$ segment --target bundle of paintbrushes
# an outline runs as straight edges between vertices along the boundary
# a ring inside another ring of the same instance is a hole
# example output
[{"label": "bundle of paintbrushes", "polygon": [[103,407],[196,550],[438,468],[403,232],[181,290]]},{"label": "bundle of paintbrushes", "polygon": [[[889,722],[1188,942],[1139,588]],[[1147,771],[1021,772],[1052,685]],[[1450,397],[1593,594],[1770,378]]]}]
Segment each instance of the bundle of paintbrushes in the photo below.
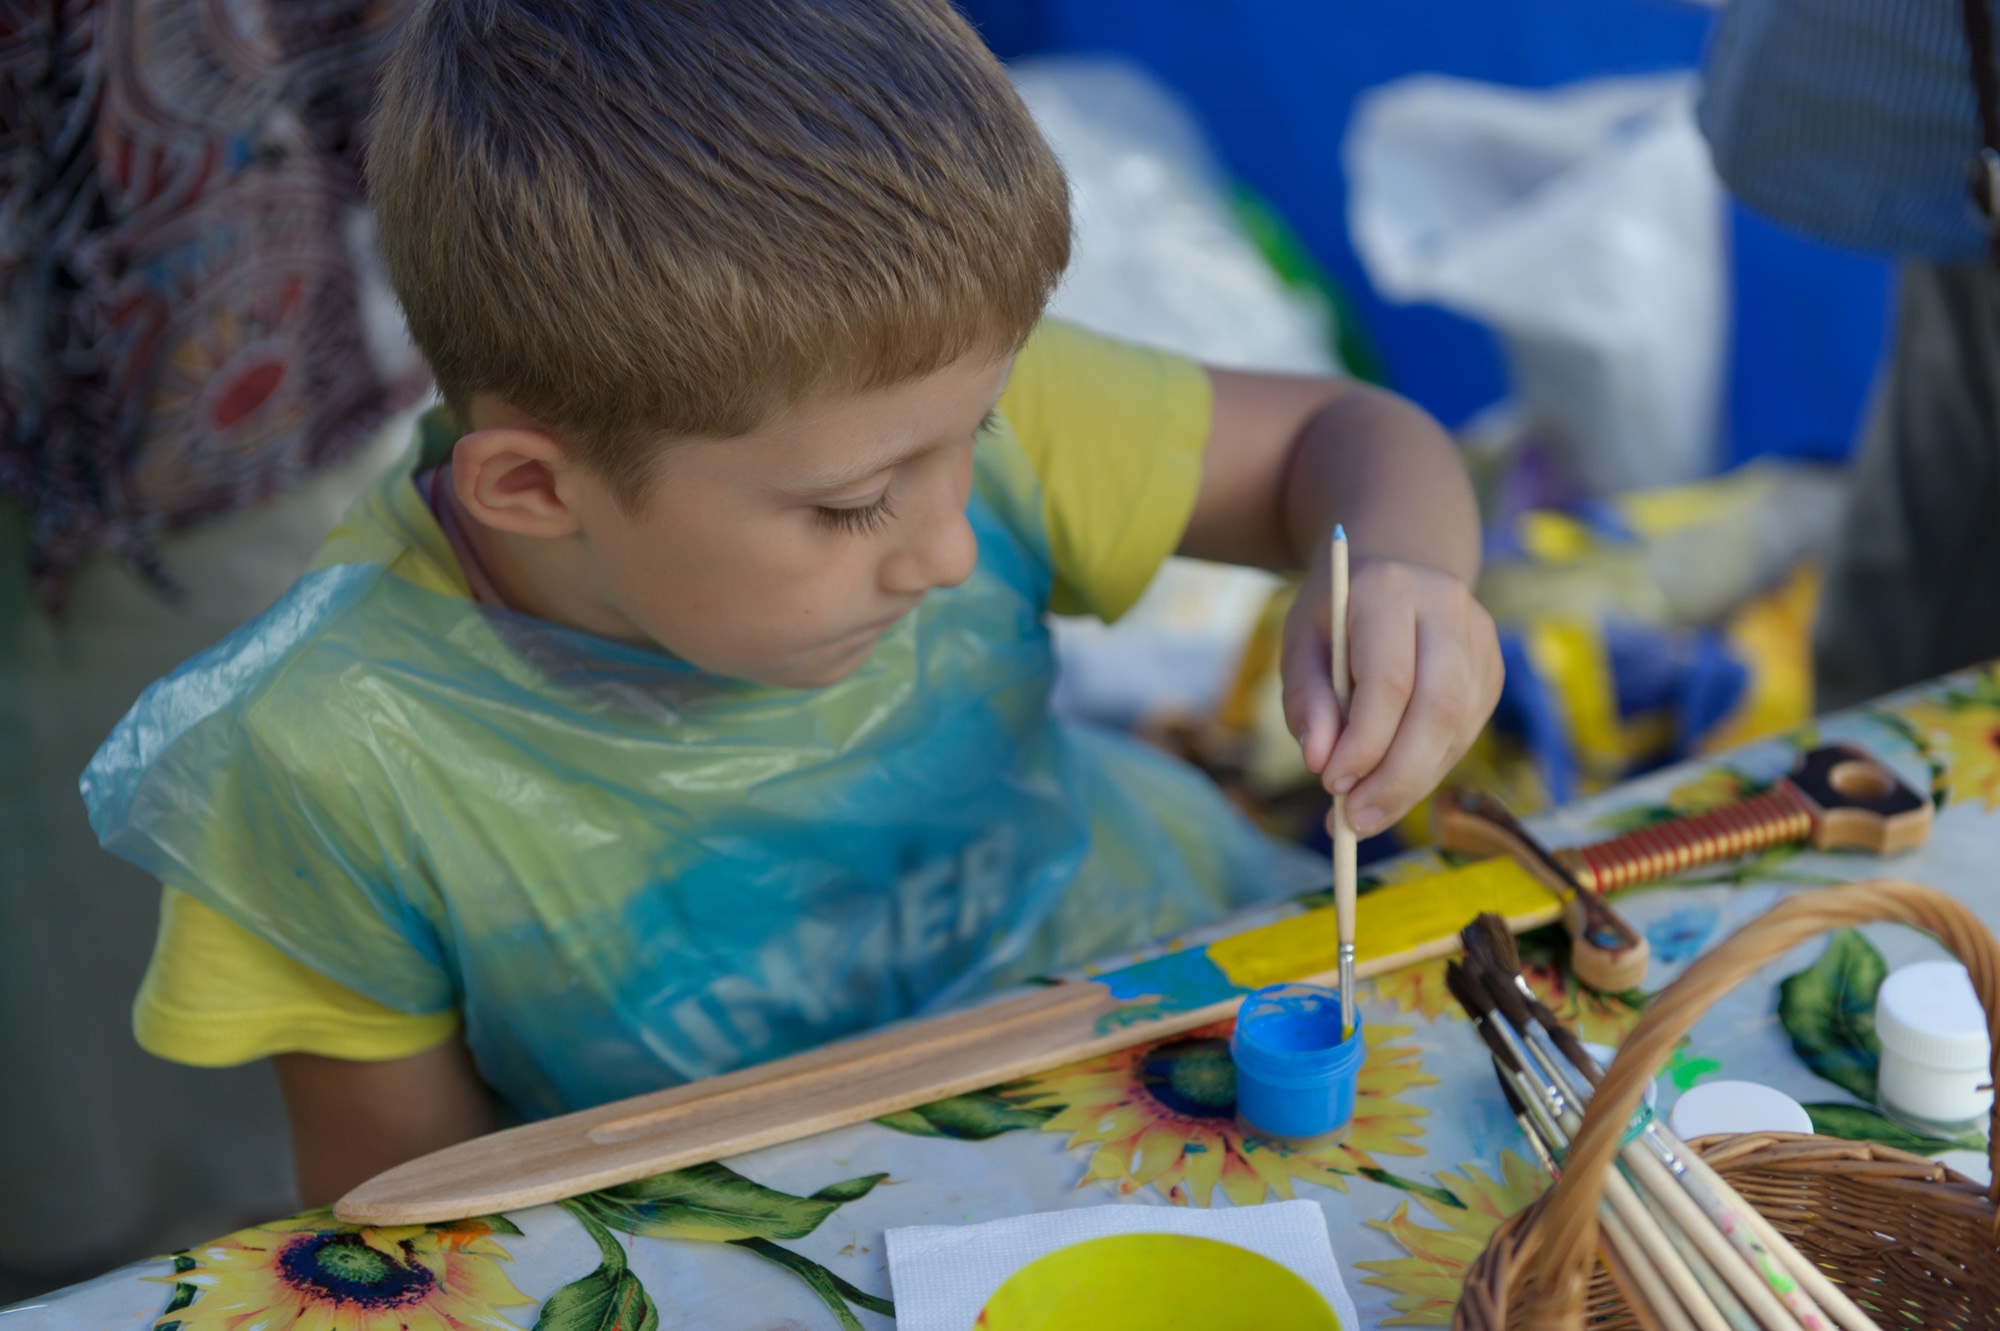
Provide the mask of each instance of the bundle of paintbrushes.
[{"label": "bundle of paintbrushes", "polygon": [[1498,1224],[1466,1275],[1451,1325],[1458,1331],[1661,1331],[1870,1326],[1949,1331],[2000,1327],[2000,1104],[1987,1150],[1997,1181],[1982,1186],[1933,1160],[1885,1144],[1809,1134],[1760,1132],[1704,1137],[1691,1149],[1640,1110],[1647,1084],[1712,1006],[1805,942],[1834,930],[1888,921],[1922,930],[1965,965],[1988,1018],[2000,1077],[2000,942],[1965,905],[1943,892],[1907,881],[1882,879],[1795,893],[1703,954],[1649,1001],[1610,1069],[1598,1069],[1524,986],[1508,941],[1475,924],[1464,941],[1468,960],[1449,975],[1453,990],[1479,1025],[1517,1114],[1557,1181],[1539,1199]]},{"label": "bundle of paintbrushes", "polygon": [[[1643,1326],[1672,1331],[1871,1331],[1876,1324],[1696,1154],[1642,1108],[1626,1133],[1598,1210],[1603,1257],[1634,1318]],[[1555,1176],[1603,1071],[1565,1026],[1536,998],[1521,974],[1513,937],[1499,917],[1484,914],[1462,932],[1464,959],[1447,967],[1446,982],[1489,1046],[1503,1091],[1537,1158]]]}]

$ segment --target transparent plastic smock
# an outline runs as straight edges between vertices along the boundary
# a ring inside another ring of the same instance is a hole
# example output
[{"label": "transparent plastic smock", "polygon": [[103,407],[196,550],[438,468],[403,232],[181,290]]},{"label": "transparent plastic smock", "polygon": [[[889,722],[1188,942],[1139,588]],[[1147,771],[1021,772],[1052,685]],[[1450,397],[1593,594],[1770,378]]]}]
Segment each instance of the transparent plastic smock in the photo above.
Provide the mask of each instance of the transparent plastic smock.
[{"label": "transparent plastic smock", "polygon": [[1198,773],[1121,737],[1051,719],[1052,656],[1044,618],[1052,577],[1034,471],[1004,422],[979,442],[970,517],[981,547],[976,571],[961,587],[932,593],[849,678],[821,691],[784,690],[714,677],[665,654],[555,627],[400,575],[395,542],[382,541],[381,561],[335,563],[310,573],[264,615],[150,688],[104,744],[81,784],[103,844],[246,927],[306,966],[382,1004],[414,1014],[458,1007],[478,1069],[515,1111],[532,1118],[759,1062],[1125,948],[1311,884],[1313,864],[1257,834]]}]

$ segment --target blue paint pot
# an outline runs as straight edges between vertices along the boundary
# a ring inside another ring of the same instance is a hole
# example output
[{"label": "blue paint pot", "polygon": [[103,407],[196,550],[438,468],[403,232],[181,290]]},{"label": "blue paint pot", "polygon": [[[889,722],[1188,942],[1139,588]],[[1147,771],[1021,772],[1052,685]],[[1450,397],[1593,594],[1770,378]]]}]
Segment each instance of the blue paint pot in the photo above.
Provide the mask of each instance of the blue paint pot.
[{"label": "blue paint pot", "polygon": [[1342,1000],[1336,991],[1303,984],[1282,984],[1259,989],[1243,999],[1229,1047],[1237,1070],[1237,1115],[1250,1129],[1268,1136],[1294,1141],[1323,1139],[1346,1128],[1353,1117],[1358,1076],[1365,1050],[1358,1013],[1351,1037],[1342,1040]]}]

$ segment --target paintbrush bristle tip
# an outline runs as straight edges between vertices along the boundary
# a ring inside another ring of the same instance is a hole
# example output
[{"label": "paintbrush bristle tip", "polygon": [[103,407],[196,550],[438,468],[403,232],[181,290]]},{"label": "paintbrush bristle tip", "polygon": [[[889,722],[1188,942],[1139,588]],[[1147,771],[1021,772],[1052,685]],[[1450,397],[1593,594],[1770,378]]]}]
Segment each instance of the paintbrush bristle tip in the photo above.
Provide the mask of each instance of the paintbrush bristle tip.
[{"label": "paintbrush bristle tip", "polygon": [[1345,541],[1344,525],[1337,523],[1332,536],[1333,541]]},{"label": "paintbrush bristle tip", "polygon": [[1520,970],[1519,954],[1515,938],[1504,917],[1492,912],[1483,912],[1462,932],[1461,937],[1467,954],[1481,957],[1502,972],[1512,975]]},{"label": "paintbrush bristle tip", "polygon": [[1492,1009],[1492,1004],[1462,966],[1455,960],[1447,963],[1444,976],[1447,989],[1469,1017],[1477,1018]]}]

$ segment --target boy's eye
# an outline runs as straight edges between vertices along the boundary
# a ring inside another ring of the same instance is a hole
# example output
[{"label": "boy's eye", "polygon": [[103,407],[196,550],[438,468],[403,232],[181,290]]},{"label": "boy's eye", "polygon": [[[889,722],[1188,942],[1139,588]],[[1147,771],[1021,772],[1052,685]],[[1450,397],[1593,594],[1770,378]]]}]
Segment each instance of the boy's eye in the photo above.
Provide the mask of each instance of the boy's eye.
[{"label": "boy's eye", "polygon": [[856,507],[816,507],[815,513],[819,521],[828,528],[856,535],[872,533],[883,527],[894,515],[889,496],[885,493],[881,498],[867,505]]}]

